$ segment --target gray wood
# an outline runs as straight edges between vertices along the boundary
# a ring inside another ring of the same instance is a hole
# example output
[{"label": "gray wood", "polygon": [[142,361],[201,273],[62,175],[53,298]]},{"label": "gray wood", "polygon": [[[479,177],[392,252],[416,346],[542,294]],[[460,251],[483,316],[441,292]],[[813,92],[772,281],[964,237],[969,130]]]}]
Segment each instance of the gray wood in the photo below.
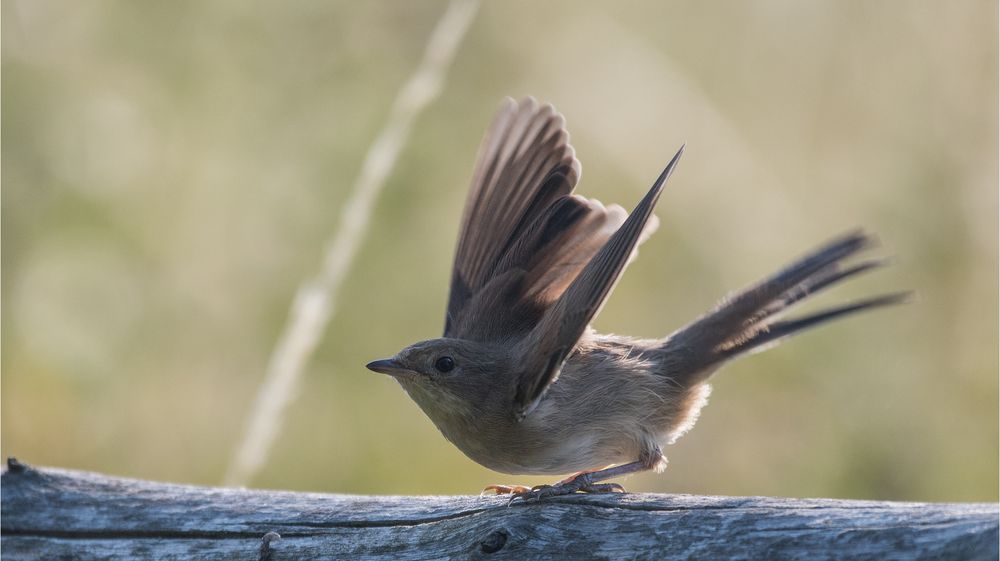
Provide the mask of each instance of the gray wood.
[{"label": "gray wood", "polygon": [[28,467],[14,461],[3,474],[0,550],[5,561],[28,559],[106,560],[132,559],[233,560],[391,559],[395,561],[443,559],[756,559],[997,560],[1000,512],[997,504],[940,504],[781,498],[630,494],[561,497],[538,504],[507,506],[504,498],[471,496],[413,497],[334,495],[201,487],[150,482],[77,471]]}]

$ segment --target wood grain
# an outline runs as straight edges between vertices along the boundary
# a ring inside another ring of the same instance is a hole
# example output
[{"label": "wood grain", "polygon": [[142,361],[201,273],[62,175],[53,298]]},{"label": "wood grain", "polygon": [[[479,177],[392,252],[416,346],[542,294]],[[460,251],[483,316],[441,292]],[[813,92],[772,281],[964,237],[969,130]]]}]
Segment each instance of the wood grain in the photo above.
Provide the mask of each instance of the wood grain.
[{"label": "wood grain", "polygon": [[752,497],[718,497],[646,494],[571,496],[533,504],[508,506],[503,498],[470,496],[412,497],[339,495],[201,487],[150,482],[61,469],[34,468],[12,461],[2,476],[2,510],[0,540],[3,559],[132,560],[237,560],[390,559],[394,561],[444,559],[759,559],[986,560],[998,558],[998,504],[942,504]]}]

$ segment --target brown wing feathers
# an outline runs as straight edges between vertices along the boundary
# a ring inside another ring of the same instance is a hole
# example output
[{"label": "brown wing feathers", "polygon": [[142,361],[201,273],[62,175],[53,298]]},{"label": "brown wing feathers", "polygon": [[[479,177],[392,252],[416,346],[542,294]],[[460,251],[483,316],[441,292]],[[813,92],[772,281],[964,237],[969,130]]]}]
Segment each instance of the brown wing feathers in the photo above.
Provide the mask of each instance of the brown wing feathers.
[{"label": "brown wing feathers", "polygon": [[551,201],[572,191],[579,174],[579,167],[563,126],[563,120],[550,105],[539,106],[530,98],[518,104],[507,98],[481,144],[459,235],[446,320],[445,334],[449,336],[463,336],[455,330],[467,305],[498,273],[496,264],[525,225],[543,212]]},{"label": "brown wing feathers", "polygon": [[445,332],[446,336],[484,341],[512,337],[530,330],[548,307],[625,219],[625,211],[616,205],[606,208],[597,201],[572,195],[580,171],[561,116],[549,105],[538,106],[532,99],[516,104],[510,100],[505,103],[487,134],[480,151],[457,248]]},{"label": "brown wing feathers", "polygon": [[526,360],[515,398],[515,408],[520,419],[528,414],[540,400],[548,386],[555,380],[563,364],[574,348],[591,320],[598,312],[623,271],[640,239],[665,184],[683,153],[683,146],[668,164],[650,190],[623,224],[588,263],[554,304],[546,312],[530,335],[523,340],[524,352],[532,360]]},{"label": "brown wing feathers", "polygon": [[[488,279],[492,267],[518,229],[546,209],[546,201],[571,192],[577,180],[579,165],[568,142],[568,136],[563,129],[563,120],[549,104],[538,108],[530,98],[517,105],[508,99],[490,130],[481,150],[460,234],[456,258],[456,269],[471,287],[481,287]],[[544,176],[556,171],[561,180],[543,182]]]},{"label": "brown wing feathers", "polygon": [[529,98],[517,104],[508,99],[491,126],[481,146],[460,233],[446,319],[445,336],[483,342],[522,339],[526,366],[519,385],[518,406],[523,413],[529,410],[551,382],[633,255],[636,247],[657,224],[651,213],[665,182],[681,156],[679,151],[630,217],[619,207],[572,195],[580,171],[561,116],[549,105],[540,106]]}]

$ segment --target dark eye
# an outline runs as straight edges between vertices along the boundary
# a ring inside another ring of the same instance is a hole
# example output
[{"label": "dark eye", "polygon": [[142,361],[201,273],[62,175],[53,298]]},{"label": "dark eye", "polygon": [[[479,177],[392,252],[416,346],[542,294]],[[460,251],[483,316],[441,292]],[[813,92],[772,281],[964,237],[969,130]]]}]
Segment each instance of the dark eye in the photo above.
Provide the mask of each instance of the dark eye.
[{"label": "dark eye", "polygon": [[454,360],[449,356],[442,356],[435,361],[434,365],[437,370],[443,373],[446,373],[454,369],[455,365]]}]

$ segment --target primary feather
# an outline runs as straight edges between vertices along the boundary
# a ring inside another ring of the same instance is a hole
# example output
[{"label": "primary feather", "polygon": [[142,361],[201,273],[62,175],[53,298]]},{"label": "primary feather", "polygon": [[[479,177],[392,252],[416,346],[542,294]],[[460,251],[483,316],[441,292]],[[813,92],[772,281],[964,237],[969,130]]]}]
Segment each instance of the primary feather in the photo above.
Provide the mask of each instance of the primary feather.
[{"label": "primary feather", "polygon": [[[618,205],[605,206],[598,201],[572,194],[581,171],[562,118],[550,104],[540,105],[529,97],[519,103],[506,99],[486,134],[481,145],[460,230],[454,262],[444,336],[482,342],[505,340],[530,332],[547,311],[624,222],[628,213]],[[653,219],[643,237],[656,225]]]}]

